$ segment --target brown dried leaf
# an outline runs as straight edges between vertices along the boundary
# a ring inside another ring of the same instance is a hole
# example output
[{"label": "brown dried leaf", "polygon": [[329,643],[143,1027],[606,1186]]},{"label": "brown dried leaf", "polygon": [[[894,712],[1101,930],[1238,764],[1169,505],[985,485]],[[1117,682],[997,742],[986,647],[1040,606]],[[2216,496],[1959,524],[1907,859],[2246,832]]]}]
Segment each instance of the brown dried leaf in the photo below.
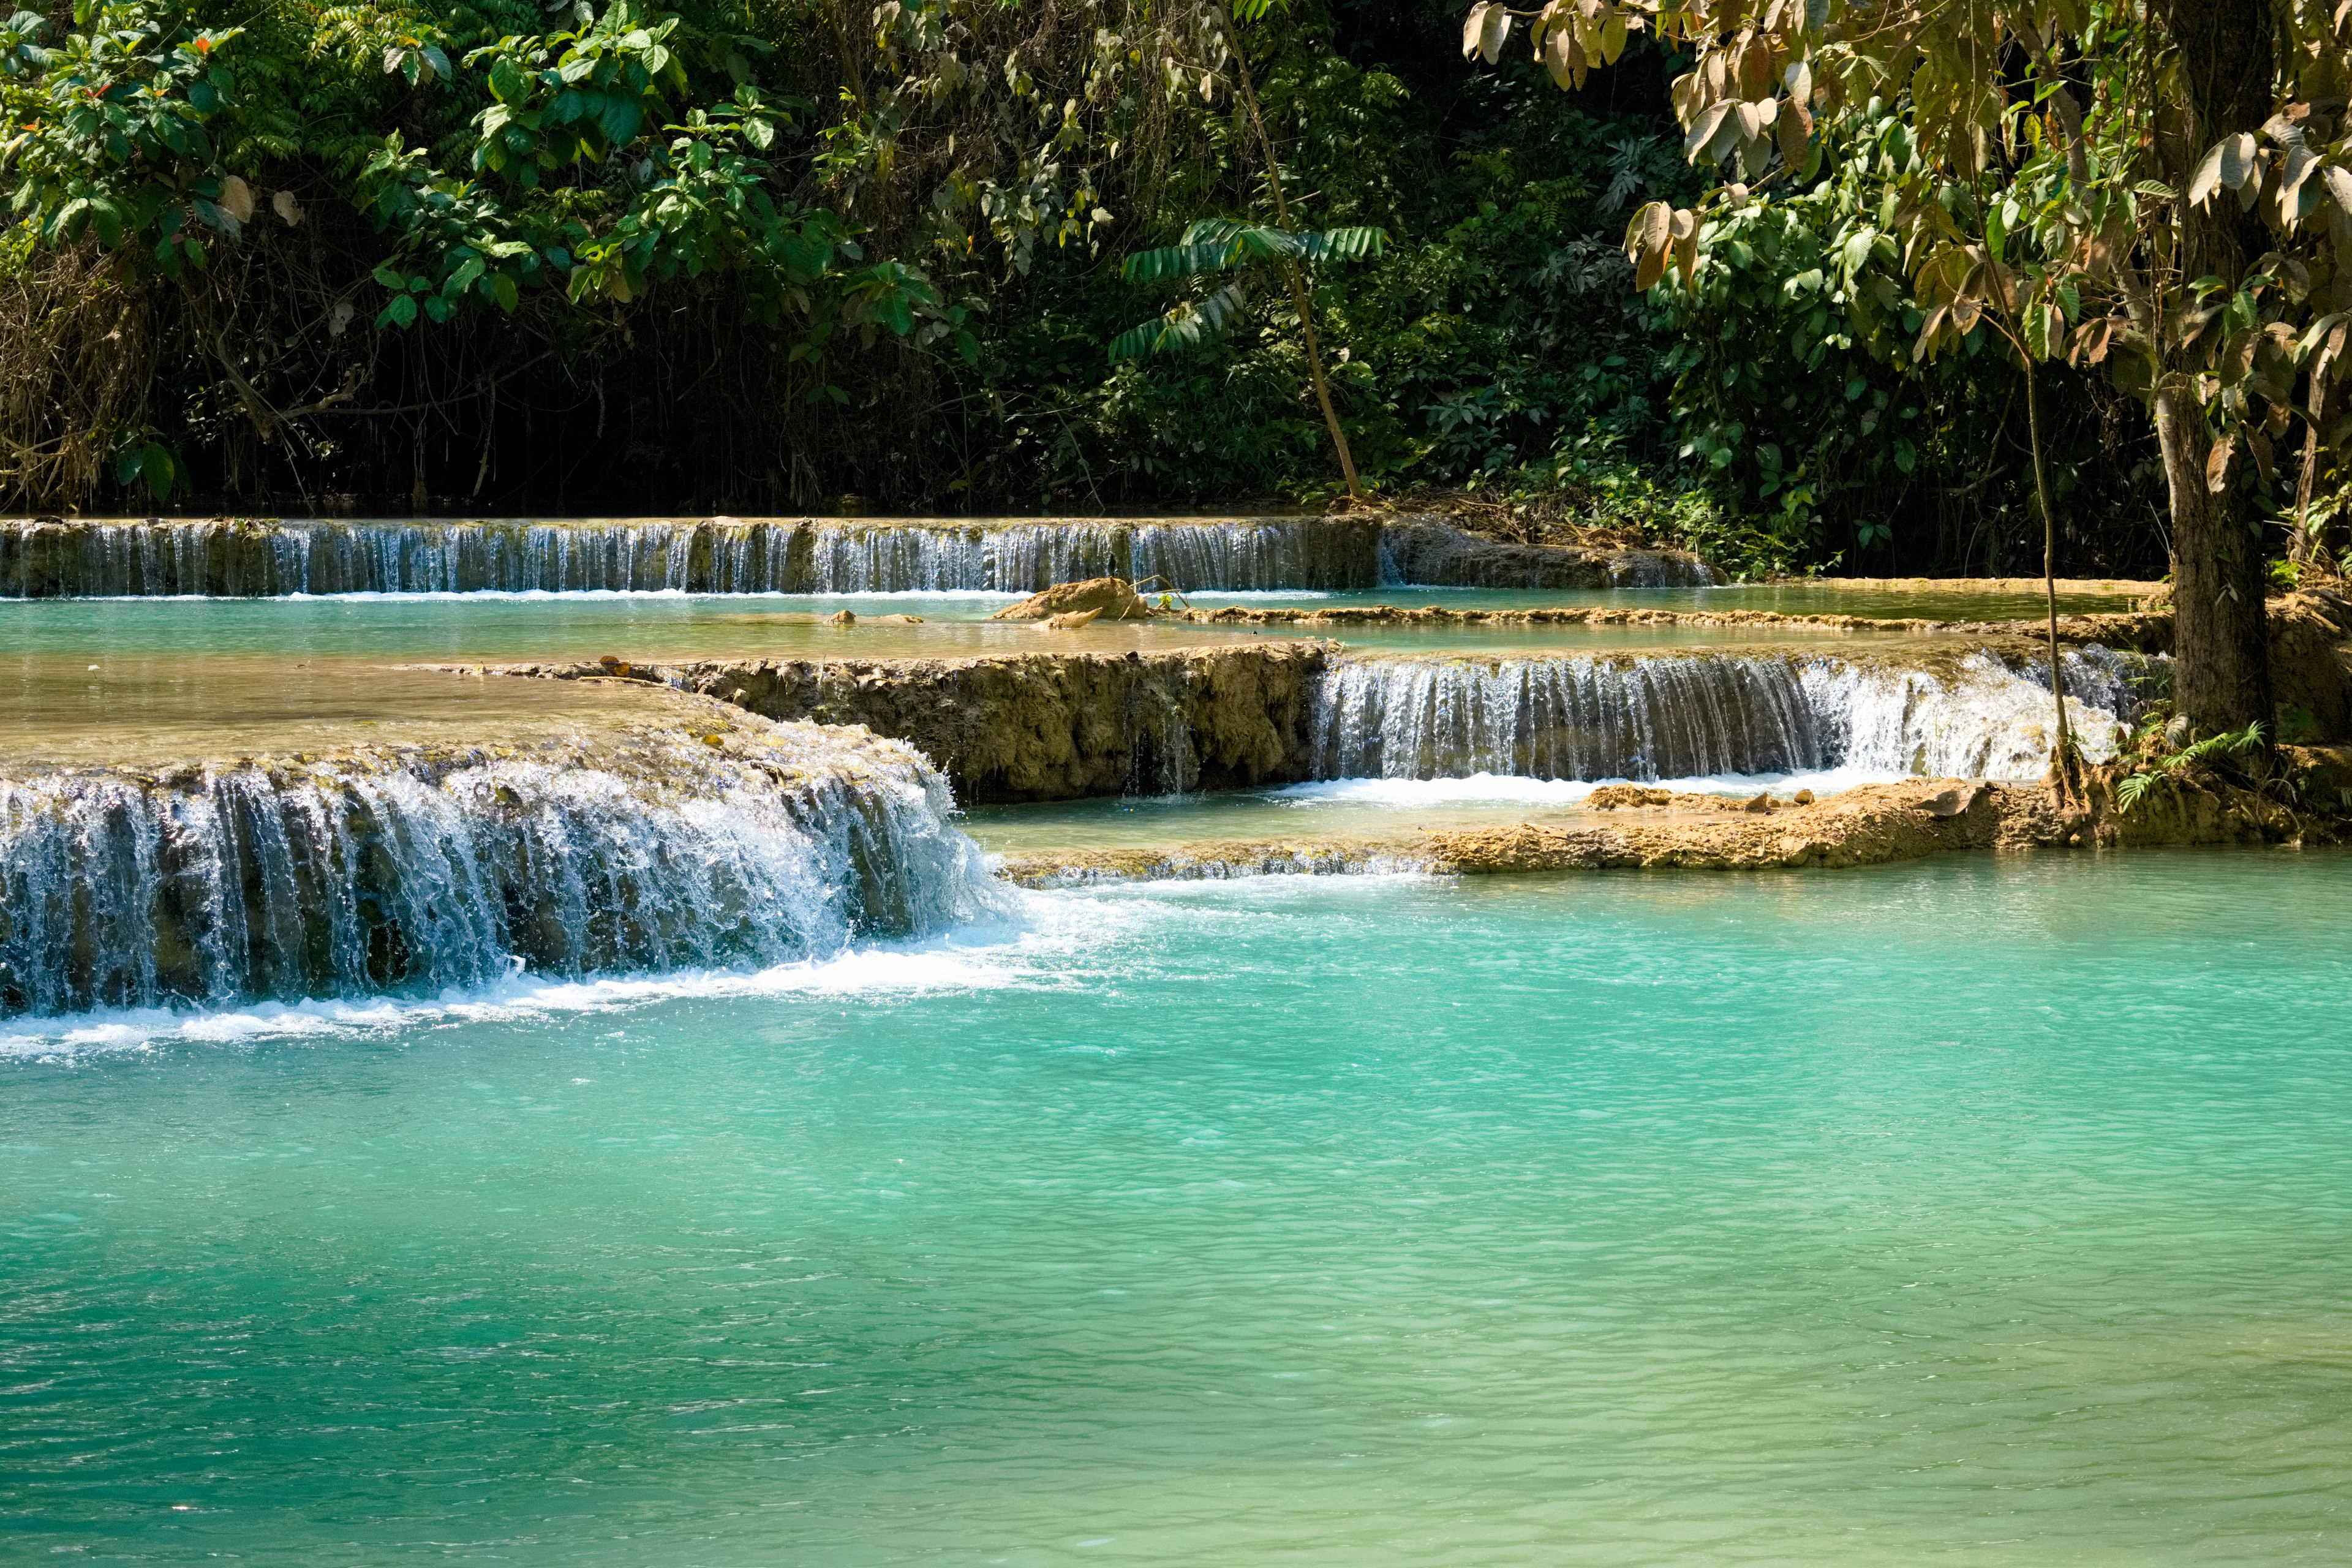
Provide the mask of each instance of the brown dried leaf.
[{"label": "brown dried leaf", "polygon": [[1478,53],[1488,65],[1496,63],[1515,19],[1510,12],[1501,4],[1486,6],[1482,19],[1478,43]]},{"label": "brown dried leaf", "polygon": [[2220,355],[2219,372],[2225,381],[2234,383],[2246,375],[2251,368],[2258,335],[2251,329],[2241,329],[2227,339]]},{"label": "brown dried leaf", "polygon": [[1557,87],[1566,89],[1571,86],[1581,59],[1568,26],[1561,26],[1555,28],[1545,41],[1542,58],[1545,68]]},{"label": "brown dried leaf", "polygon": [[1912,358],[1916,361],[1931,358],[1949,313],[1948,307],[1939,304],[1926,314],[1912,351]]},{"label": "brown dried leaf", "polygon": [[1663,276],[1670,238],[1670,211],[1664,203],[1646,204],[1629,223],[1625,242],[1626,255],[1636,264],[1635,288],[1645,292]]},{"label": "brown dried leaf", "polygon": [[1783,163],[1792,170],[1801,169],[1806,159],[1809,140],[1800,124],[1797,113],[1780,114],[1775,124],[1775,136]]},{"label": "brown dried leaf", "polygon": [[1485,18],[1494,7],[1491,0],[1481,0],[1471,8],[1465,18],[1462,37],[1462,54],[1466,58],[1479,52],[1483,44]]},{"label": "brown dried leaf", "polygon": [[1613,65],[1622,55],[1627,42],[1628,27],[1626,16],[1622,13],[1612,8],[1601,29],[1600,41],[1602,60]]},{"label": "brown dried leaf", "polygon": [[2261,430],[2250,428],[2246,433],[2246,444],[2265,483],[2275,482],[2275,470],[2272,444]]},{"label": "brown dried leaf", "polygon": [[2257,147],[2254,136],[2250,132],[2241,132],[2221,142],[2218,173],[2220,184],[2233,190],[2243,189],[2258,172]]},{"label": "brown dried leaf", "polygon": [[2208,489],[2210,493],[2221,494],[2226,490],[2231,465],[2235,453],[2235,437],[2226,437],[2214,444],[2209,454],[2205,468]]},{"label": "brown dried leaf", "polygon": [[1734,105],[1727,101],[1717,101],[1703,110],[1692,123],[1685,138],[1685,157],[1694,163],[1712,142],[1727,117],[1733,111]]}]

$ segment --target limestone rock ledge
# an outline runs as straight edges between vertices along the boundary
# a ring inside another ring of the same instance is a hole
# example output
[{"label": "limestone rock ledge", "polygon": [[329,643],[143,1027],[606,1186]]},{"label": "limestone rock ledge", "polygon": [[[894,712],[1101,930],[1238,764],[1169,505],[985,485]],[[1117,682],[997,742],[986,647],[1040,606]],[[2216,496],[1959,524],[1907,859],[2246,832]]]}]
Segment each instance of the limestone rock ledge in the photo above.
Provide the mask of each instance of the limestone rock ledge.
[{"label": "limestone rock ledge", "polygon": [[1419,585],[1527,589],[1588,589],[1702,586],[1724,583],[1727,578],[1696,556],[1686,552],[1655,549],[1597,549],[1565,545],[1525,544],[1490,540],[1465,531],[1442,518],[1400,515],[1383,523],[1380,537],[1381,582]]},{"label": "limestone rock ledge", "polygon": [[[1959,779],[1921,780],[1860,787],[1813,803],[1737,801],[1721,797],[1640,791],[1641,801],[1585,820],[1556,820],[1398,835],[1192,844],[1154,850],[1076,850],[1008,857],[997,869],[1005,879],[1032,888],[1145,880],[1385,871],[1485,875],[1633,868],[1748,870],[1849,868],[1910,860],[1948,851],[2274,844],[2317,847],[2344,841],[2348,823],[2342,813],[2296,812],[2252,793],[2190,780],[2149,796],[2135,813],[2058,808],[2044,787]],[[2308,776],[2330,766],[2352,787],[2352,753],[2309,752],[2296,757]]]},{"label": "limestone rock ledge", "polygon": [[[1120,654],[1056,651],[945,658],[747,659],[634,667],[633,676],[714,698],[766,718],[859,726],[911,744],[945,773],[964,805],[1059,800],[1295,782],[1307,757],[1313,679],[1340,649],[1320,640],[1266,640]],[[600,665],[508,667],[502,673],[563,679],[604,678]]]}]

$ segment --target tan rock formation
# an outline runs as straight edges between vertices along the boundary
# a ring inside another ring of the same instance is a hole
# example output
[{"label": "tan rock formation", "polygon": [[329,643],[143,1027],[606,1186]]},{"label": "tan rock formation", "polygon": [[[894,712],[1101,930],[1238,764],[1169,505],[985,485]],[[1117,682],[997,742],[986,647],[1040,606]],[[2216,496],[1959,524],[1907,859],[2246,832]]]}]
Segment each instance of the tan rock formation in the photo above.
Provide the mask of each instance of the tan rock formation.
[{"label": "tan rock formation", "polygon": [[[1150,850],[1080,850],[1033,853],[1007,858],[999,874],[1027,887],[1110,881],[1395,869],[1460,875],[1562,872],[1608,868],[1735,870],[1849,868],[1912,859],[1948,851],[2339,842],[2347,830],[2352,794],[2339,794],[2326,810],[2297,811],[2208,775],[2166,784],[2130,815],[2059,808],[2042,787],[1949,779],[1863,786],[1815,803],[1777,803],[1769,815],[1751,814],[1740,801],[1619,785],[1609,821],[1552,820],[1412,834],[1188,844]],[[2339,791],[2352,791],[2352,747],[2333,752],[2296,751],[2290,762],[2303,773],[2305,805],[2315,804],[2311,778],[2326,775]]]},{"label": "tan rock formation", "polygon": [[[965,804],[995,804],[1292,782],[1307,757],[1311,679],[1339,649],[1331,643],[1254,638],[1251,642],[1118,654],[1057,651],[940,659],[764,659],[635,667],[640,679],[663,680],[774,719],[861,726],[915,746],[948,774]],[[606,677],[597,665],[509,666],[500,673],[571,679]]]},{"label": "tan rock formation", "polygon": [[1395,581],[1431,585],[1539,589],[1705,585],[1724,581],[1723,575],[1687,552],[1517,543],[1486,539],[1465,531],[1443,518],[1400,516],[1387,522],[1381,531],[1381,548],[1389,575]]},{"label": "tan rock formation", "polygon": [[1148,620],[1154,613],[1128,581],[1115,576],[1055,584],[1019,603],[994,613],[990,618],[998,621],[1053,621],[1060,617],[1080,615],[1114,620]]}]

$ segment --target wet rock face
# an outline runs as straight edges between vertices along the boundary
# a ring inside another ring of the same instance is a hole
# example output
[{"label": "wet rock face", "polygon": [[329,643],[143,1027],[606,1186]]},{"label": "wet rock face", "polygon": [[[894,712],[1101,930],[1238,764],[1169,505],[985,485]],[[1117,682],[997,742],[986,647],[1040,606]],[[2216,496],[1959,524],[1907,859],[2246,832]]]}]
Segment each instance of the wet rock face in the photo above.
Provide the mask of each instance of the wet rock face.
[{"label": "wet rock face", "polygon": [[2271,651],[2274,696],[2284,737],[2293,739],[2306,714],[2310,739],[2330,741],[2352,740],[2352,602],[2333,591],[2304,591],[2270,602]]},{"label": "wet rock face", "polygon": [[1315,679],[1337,650],[1329,643],[1286,641],[1128,654],[1052,652],[950,659],[846,660],[751,660],[678,665],[667,673],[680,685],[772,718],[861,725],[913,745],[946,773],[964,804],[1002,804],[1288,783],[1304,777]]},{"label": "wet rock face", "polygon": [[1591,550],[1570,546],[1510,543],[1481,539],[1437,520],[1407,520],[1387,523],[1381,533],[1382,581],[1402,584],[1528,589],[1592,589],[1707,585],[1726,580],[1696,557],[1681,552],[1644,550]]}]

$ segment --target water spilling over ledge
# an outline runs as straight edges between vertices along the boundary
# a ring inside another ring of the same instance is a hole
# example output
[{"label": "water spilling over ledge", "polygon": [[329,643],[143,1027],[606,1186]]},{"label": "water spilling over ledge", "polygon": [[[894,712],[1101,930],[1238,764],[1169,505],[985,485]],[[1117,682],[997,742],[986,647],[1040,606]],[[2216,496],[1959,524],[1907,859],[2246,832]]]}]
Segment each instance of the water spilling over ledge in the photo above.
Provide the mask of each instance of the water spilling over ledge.
[{"label": "water spilling over ledge", "polygon": [[[1987,654],[1969,654],[1936,671],[1813,654],[1685,655],[1462,660],[1350,658],[1322,672],[1314,693],[1312,776],[1428,779],[1488,773],[1570,780],[1684,778],[1799,772],[1840,767],[1874,773],[2013,778],[2032,776],[2047,765],[2051,709],[2045,669],[2015,671]],[[2131,711],[2139,658],[2092,648],[2063,657],[2071,724],[2094,759],[2113,754],[2120,716]]]},{"label": "water spilling over ledge", "polygon": [[[1432,778],[1490,773],[1561,779],[1700,777],[1843,767],[1873,773],[2029,778],[2047,765],[2051,717],[2047,685],[2021,647],[1999,654],[1945,644],[1885,654],[1796,650],[1462,658],[1349,654],[1336,643],[1274,640],[1131,653],[1037,653],[943,659],[768,659],[684,663],[662,668],[660,678],[770,717],[864,725],[916,746],[949,774],[966,805],[1256,786],[1347,777]],[[2111,753],[2118,723],[2135,710],[2137,684],[2162,663],[2094,647],[2063,656],[2073,722],[2094,757]],[[517,673],[593,677],[595,666],[534,666]]]},{"label": "water spilling over ledge", "polygon": [[1057,583],[1109,575],[1190,590],[1355,592],[1395,583],[1534,588],[1693,585],[1719,580],[1695,558],[1672,552],[1499,544],[1468,536],[1439,521],[1292,518],[961,521],[718,519],[548,522],[517,520],[447,521],[228,520],[0,523],[0,597],[333,595],[352,593],[629,592],[847,594],[949,591],[1034,592]]},{"label": "water spilling over ledge", "polygon": [[634,726],[502,754],[471,749],[398,749],[156,773],[75,769],[0,781],[0,1014],[400,993],[426,995],[530,972],[552,975],[767,964],[832,955],[857,937],[923,933],[972,916],[992,897],[975,847],[942,819],[950,803],[937,774],[904,749],[858,736],[731,719],[716,733]]}]

